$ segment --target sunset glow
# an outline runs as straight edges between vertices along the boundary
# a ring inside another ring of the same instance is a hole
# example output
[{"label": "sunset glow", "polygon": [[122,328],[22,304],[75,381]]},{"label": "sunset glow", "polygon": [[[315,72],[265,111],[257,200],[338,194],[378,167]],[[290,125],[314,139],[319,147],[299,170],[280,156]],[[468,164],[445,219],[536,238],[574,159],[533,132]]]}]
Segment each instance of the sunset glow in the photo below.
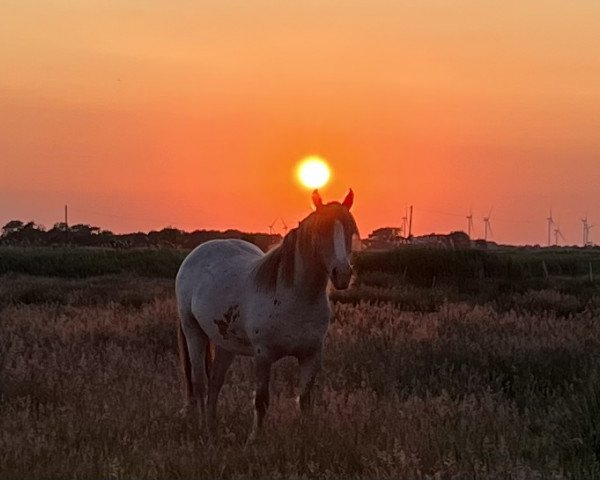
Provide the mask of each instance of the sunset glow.
[{"label": "sunset glow", "polygon": [[318,156],[311,156],[302,160],[297,170],[297,175],[301,184],[310,189],[322,188],[328,181],[330,177],[330,170],[326,162]]},{"label": "sunset glow", "polygon": [[[186,230],[239,228],[248,231],[262,230],[278,215],[290,222],[301,220],[310,206],[309,191],[299,187],[294,174],[298,160],[309,152],[319,152],[335,172],[323,193],[333,200],[352,187],[356,193],[356,219],[364,235],[380,226],[400,226],[407,207],[414,205],[413,234],[466,230],[471,207],[475,235],[483,237],[485,215],[493,204],[494,241],[512,243],[546,243],[546,219],[550,208],[568,243],[581,242],[583,216],[592,224],[600,223],[600,54],[600,2],[523,1],[514,3],[467,0],[341,2],[197,2],[137,1],[99,2],[9,0],[0,4],[0,17],[5,20],[0,36],[0,122],[0,224],[13,219],[33,220],[49,227],[60,221],[67,203],[72,222],[93,224],[119,232],[156,229],[169,225]],[[600,243],[600,230],[591,230],[591,240]]]}]

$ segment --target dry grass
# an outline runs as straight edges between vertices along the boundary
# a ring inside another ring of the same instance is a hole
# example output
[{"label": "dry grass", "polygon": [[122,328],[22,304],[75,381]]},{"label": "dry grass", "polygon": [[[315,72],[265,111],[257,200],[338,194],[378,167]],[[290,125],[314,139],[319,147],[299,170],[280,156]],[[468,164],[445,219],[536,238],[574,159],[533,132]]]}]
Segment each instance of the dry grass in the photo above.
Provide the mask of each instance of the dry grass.
[{"label": "dry grass", "polygon": [[[266,438],[256,448],[242,448],[251,422],[252,375],[250,359],[236,359],[220,398],[221,436],[216,444],[203,443],[195,427],[175,414],[182,404],[174,329],[176,314],[170,283],[132,277],[79,280],[53,280],[24,277],[0,277],[0,478],[528,478],[600,477],[600,408],[597,395],[600,380],[597,371],[600,348],[600,301],[589,302],[566,315],[546,306],[579,301],[574,297],[548,292],[520,296],[515,303],[527,308],[501,311],[492,304],[443,303],[433,311],[413,312],[389,302],[337,304],[327,344],[324,370],[320,378],[315,416],[301,422],[292,397],[296,376],[295,363],[288,359],[276,364]],[[137,293],[136,301],[122,301]]]}]

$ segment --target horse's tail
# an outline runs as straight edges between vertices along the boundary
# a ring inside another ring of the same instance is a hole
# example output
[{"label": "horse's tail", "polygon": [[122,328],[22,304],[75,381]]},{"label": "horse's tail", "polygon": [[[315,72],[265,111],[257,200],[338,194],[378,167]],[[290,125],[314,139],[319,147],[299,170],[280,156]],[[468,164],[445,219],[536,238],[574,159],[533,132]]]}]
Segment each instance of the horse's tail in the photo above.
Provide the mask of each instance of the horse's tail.
[{"label": "horse's tail", "polygon": [[193,388],[191,376],[191,365],[187,343],[182,327],[181,322],[178,322],[178,348],[181,366],[183,374],[183,382],[187,400],[193,399]]},{"label": "horse's tail", "polygon": [[215,356],[215,351],[216,347],[214,343],[209,340],[205,351],[205,371],[207,379],[210,379],[210,372],[211,366]]},{"label": "horse's tail", "polygon": [[[186,338],[182,328],[181,322],[178,322],[178,348],[181,366],[183,374],[183,381],[187,399],[189,400],[193,398],[193,387],[191,375],[191,363]],[[205,372],[208,379],[209,377],[210,369],[214,355],[213,354],[213,344],[209,341],[206,346],[205,353]]]}]

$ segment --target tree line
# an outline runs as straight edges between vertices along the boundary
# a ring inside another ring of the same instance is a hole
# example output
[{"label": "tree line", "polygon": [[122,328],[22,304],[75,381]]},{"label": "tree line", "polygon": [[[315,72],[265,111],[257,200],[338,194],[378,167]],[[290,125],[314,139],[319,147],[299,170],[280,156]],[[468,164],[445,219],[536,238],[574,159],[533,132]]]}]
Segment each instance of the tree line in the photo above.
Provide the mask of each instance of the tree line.
[{"label": "tree line", "polygon": [[190,232],[171,227],[167,227],[157,231],[118,234],[89,224],[82,224],[68,225],[63,222],[56,223],[51,229],[47,229],[43,226],[32,221],[11,220],[2,227],[0,234],[0,245],[9,246],[48,246],[69,245],[99,247],[126,248],[151,248],[163,247],[191,249],[204,242],[215,239],[243,239],[256,245],[265,252],[271,245],[281,240],[281,236],[277,234],[255,233],[248,233],[233,229],[229,229],[225,231],[211,230],[197,230]]}]

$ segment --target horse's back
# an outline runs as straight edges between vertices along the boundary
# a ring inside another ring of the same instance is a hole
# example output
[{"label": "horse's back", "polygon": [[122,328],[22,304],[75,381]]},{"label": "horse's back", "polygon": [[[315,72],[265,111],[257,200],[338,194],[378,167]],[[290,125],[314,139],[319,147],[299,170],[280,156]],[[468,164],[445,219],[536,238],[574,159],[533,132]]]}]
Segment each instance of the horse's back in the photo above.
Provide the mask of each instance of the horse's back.
[{"label": "horse's back", "polygon": [[254,259],[263,255],[263,252],[255,245],[246,241],[237,239],[220,239],[206,242],[195,248],[183,261],[178,273],[178,278],[181,274],[185,274],[198,268],[207,268],[216,265],[221,265],[230,261],[237,261],[245,258]]},{"label": "horse's back", "polygon": [[178,295],[191,286],[198,283],[201,277],[206,275],[215,280],[228,276],[237,272],[242,273],[259,258],[263,256],[263,252],[256,246],[246,241],[235,239],[228,239],[224,240],[212,240],[198,246],[185,258],[180,267],[176,279],[176,290]]}]

